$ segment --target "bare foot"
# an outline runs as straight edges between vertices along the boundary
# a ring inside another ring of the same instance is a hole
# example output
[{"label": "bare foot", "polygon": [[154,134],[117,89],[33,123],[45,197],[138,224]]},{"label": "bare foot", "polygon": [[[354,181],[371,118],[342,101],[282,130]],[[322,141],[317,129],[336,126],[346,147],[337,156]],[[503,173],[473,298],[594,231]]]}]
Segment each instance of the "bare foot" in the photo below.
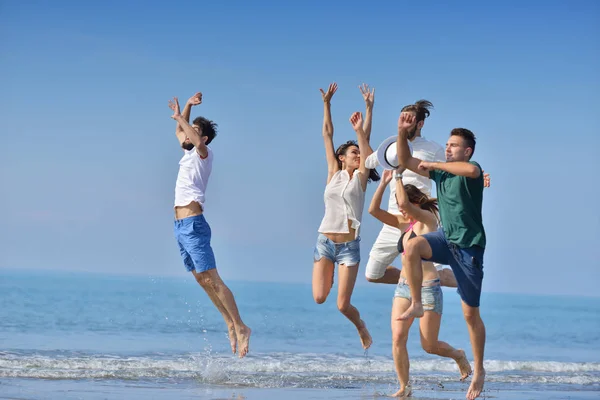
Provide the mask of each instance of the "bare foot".
[{"label": "bare foot", "polygon": [[365,323],[362,319],[361,322],[361,326],[362,327],[358,328],[358,331],[362,345],[365,350],[369,348],[370,347],[372,343],[372,339],[370,334],[367,328]]},{"label": "bare foot", "polygon": [[471,376],[472,371],[471,367],[464,351],[462,350],[458,350],[458,351],[461,355],[457,358],[455,360],[459,368],[461,375],[460,381],[464,381],[470,374]]},{"label": "bare foot", "polygon": [[392,395],[388,396],[391,397],[395,397],[403,399],[407,399],[406,398],[411,396],[412,394],[412,389],[410,384],[403,389],[402,388],[397,392]]},{"label": "bare foot", "polygon": [[251,333],[251,329],[243,324],[243,327],[239,329],[237,333],[237,337],[239,340],[239,350],[238,354],[240,358],[242,358],[246,356],[249,350],[249,341]]},{"label": "bare foot", "polygon": [[412,318],[419,318],[423,316],[424,314],[422,303],[417,303],[413,301],[409,308],[397,319],[400,320],[406,320]]},{"label": "bare foot", "polygon": [[233,354],[235,354],[237,349],[237,339],[234,325],[232,324],[233,325],[228,326],[228,334],[232,351]]},{"label": "bare foot", "polygon": [[473,375],[472,381],[466,396],[467,399],[472,400],[476,399],[481,393],[483,389],[485,376],[485,369],[480,371],[475,371]]}]

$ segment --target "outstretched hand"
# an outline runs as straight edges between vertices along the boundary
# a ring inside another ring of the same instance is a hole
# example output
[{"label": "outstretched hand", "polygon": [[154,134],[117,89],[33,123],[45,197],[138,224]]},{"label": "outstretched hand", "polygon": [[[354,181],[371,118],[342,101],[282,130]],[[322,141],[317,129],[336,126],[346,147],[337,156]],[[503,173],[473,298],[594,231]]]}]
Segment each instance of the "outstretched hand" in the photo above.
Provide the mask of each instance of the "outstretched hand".
[{"label": "outstretched hand", "polygon": [[374,96],[375,90],[374,88],[370,89],[368,85],[363,83],[363,84],[358,86],[365,102],[368,107],[372,107],[374,103]]},{"label": "outstretched hand", "polygon": [[361,112],[355,112],[351,115],[350,119],[350,123],[352,124],[354,130],[357,131],[361,129],[362,129],[363,123],[363,117]]},{"label": "outstretched hand", "polygon": [[416,123],[416,117],[412,113],[406,112],[402,112],[400,115],[398,122],[398,127],[399,131],[402,131],[407,132],[412,128],[413,128]]},{"label": "outstretched hand", "polygon": [[173,100],[169,100],[168,105],[169,103],[169,108],[174,112],[171,118],[175,119],[180,116],[181,116],[179,103],[177,97],[174,97]]},{"label": "outstretched hand", "polygon": [[322,88],[320,89],[319,89],[322,95],[323,100],[325,103],[329,103],[334,94],[337,90],[337,83],[333,82],[335,83],[330,84],[327,91],[328,92],[324,92]]},{"label": "outstretched hand", "polygon": [[383,173],[381,181],[381,185],[385,185],[384,186],[388,185],[391,181],[393,177],[394,171],[392,170],[384,170]]},{"label": "outstretched hand", "polygon": [[202,103],[202,94],[203,93],[199,92],[197,93],[188,99],[187,103],[193,106],[194,106],[198,105]]}]

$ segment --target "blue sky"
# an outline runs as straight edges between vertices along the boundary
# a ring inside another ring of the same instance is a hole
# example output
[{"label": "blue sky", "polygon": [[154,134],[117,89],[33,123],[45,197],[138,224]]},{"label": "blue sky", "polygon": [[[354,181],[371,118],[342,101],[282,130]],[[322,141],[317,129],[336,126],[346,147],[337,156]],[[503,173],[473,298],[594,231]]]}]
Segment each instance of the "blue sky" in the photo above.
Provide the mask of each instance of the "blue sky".
[{"label": "blue sky", "polygon": [[[192,116],[203,115],[218,122],[220,131],[212,146],[217,158],[207,193],[206,216],[213,229],[213,244],[221,274],[227,279],[310,282],[313,248],[322,214],[326,167],[321,135],[322,103],[318,89],[335,80],[340,87],[332,102],[336,144],[355,137],[347,118],[365,107],[357,87],[363,81],[377,88],[372,145],[394,133],[400,107],[425,97],[436,106],[422,133],[443,145],[452,127],[468,127],[479,137],[475,158],[492,176],[492,188],[485,192],[484,219],[488,237],[485,265],[484,291],[596,295],[600,264],[600,219],[597,186],[600,94],[600,4],[592,1],[502,2],[461,2],[457,5],[404,2],[372,3],[360,2],[179,2],[172,6],[164,2],[28,1],[0,4],[0,107],[0,178],[2,186],[0,209],[0,268],[57,269],[115,273],[186,275],[172,233],[174,186],[180,153],[166,100],[175,95],[184,101],[197,90],[204,93],[204,104],[193,110]],[[361,276],[380,224],[364,212]],[[367,202],[376,187],[369,186]]]}]

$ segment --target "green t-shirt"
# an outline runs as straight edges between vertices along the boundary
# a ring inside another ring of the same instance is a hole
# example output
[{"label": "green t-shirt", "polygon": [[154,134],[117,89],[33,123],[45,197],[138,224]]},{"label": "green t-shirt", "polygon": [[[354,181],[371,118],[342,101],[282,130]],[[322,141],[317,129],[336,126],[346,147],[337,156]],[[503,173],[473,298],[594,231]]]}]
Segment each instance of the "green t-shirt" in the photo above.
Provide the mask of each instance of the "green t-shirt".
[{"label": "green t-shirt", "polygon": [[[430,178],[436,182],[438,202],[442,226],[447,240],[462,248],[468,248],[475,245],[485,248],[486,238],[482,220],[482,207],[484,183],[482,171],[476,179],[454,175],[444,171],[436,170],[430,172]],[[470,160],[471,164],[475,165],[481,170],[480,164]]]}]

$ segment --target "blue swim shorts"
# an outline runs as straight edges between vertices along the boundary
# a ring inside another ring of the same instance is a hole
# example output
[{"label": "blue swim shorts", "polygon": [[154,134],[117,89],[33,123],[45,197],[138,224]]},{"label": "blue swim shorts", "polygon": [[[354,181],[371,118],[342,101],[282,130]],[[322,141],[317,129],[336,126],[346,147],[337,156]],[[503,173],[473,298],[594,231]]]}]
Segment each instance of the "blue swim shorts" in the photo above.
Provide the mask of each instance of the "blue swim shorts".
[{"label": "blue swim shorts", "polygon": [[452,269],[456,278],[458,286],[458,293],[463,301],[470,307],[479,307],[482,287],[484,248],[478,246],[474,246],[467,248],[461,248],[452,243],[448,242],[442,229],[422,235],[428,242],[432,250],[432,257],[425,261],[431,261],[450,266]]},{"label": "blue swim shorts", "polygon": [[202,214],[195,216],[174,221],[174,233],[187,271],[204,272],[216,268],[216,264],[214,254],[210,244],[211,236],[211,230],[209,225]]},{"label": "blue swim shorts", "polygon": [[[432,280],[423,281],[422,291],[421,289],[422,302],[424,311],[433,311],[441,315],[443,311],[443,294],[439,279],[434,279]],[[393,297],[405,298],[409,300],[412,300],[410,292],[410,288],[405,278],[400,278]]]},{"label": "blue swim shorts", "polygon": [[360,262],[360,237],[350,242],[339,243],[335,243],[324,235],[323,234],[319,234],[314,251],[314,261],[318,261],[323,257],[325,257],[334,263],[341,264],[348,266],[357,266]]}]

